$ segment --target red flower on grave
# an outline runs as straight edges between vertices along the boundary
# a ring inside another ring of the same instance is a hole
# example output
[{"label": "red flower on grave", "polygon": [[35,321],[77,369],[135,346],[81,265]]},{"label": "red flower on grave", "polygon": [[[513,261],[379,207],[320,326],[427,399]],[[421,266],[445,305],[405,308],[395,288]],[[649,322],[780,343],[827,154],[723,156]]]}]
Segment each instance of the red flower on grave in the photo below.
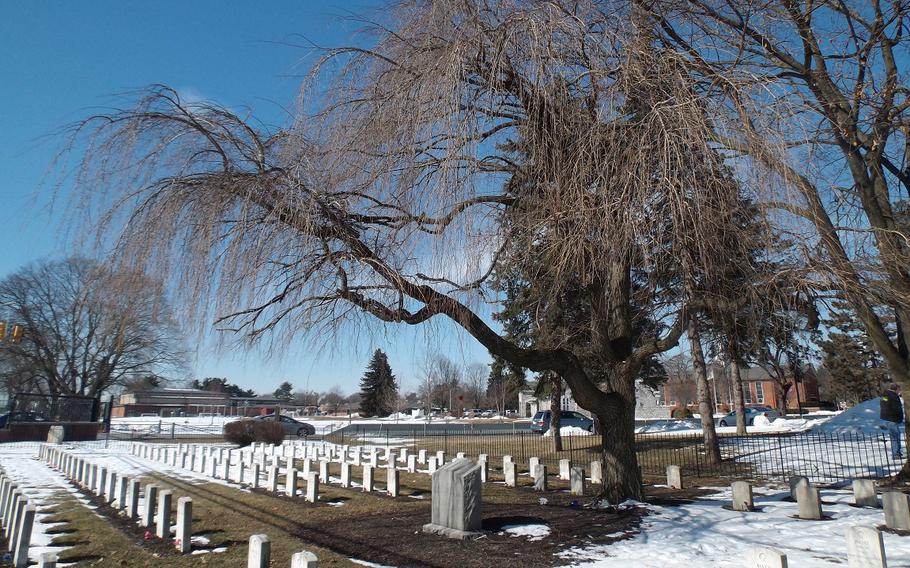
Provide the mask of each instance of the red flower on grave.
[{"label": "red flower on grave", "polygon": [[152,535],[151,531],[145,531],[143,537],[145,541],[151,540],[152,536]]}]

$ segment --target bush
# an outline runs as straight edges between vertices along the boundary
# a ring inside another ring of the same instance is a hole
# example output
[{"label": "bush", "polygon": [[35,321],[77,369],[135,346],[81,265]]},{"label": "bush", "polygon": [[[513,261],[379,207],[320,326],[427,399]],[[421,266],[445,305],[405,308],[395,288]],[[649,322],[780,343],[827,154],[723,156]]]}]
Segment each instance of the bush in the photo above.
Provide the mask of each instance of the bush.
[{"label": "bush", "polygon": [[227,441],[238,445],[242,447],[249,445],[254,442],[262,442],[270,444],[281,444],[284,438],[284,431],[282,425],[276,421],[268,420],[240,420],[225,424],[224,429],[224,436]]},{"label": "bush", "polygon": [[671,418],[676,419],[688,419],[693,417],[693,412],[687,407],[682,405],[678,405],[671,410]]}]

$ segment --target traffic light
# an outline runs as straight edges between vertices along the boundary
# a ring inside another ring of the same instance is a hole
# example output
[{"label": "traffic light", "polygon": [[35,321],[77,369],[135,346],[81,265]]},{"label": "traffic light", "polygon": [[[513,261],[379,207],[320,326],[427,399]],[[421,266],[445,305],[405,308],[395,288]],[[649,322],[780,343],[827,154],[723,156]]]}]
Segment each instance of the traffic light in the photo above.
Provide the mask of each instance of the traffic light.
[{"label": "traffic light", "polygon": [[23,333],[23,327],[20,325],[15,325],[12,327],[11,338],[12,343],[20,343],[22,339]]},{"label": "traffic light", "polygon": [[5,322],[0,322],[0,342],[4,341],[6,339],[7,323]]}]

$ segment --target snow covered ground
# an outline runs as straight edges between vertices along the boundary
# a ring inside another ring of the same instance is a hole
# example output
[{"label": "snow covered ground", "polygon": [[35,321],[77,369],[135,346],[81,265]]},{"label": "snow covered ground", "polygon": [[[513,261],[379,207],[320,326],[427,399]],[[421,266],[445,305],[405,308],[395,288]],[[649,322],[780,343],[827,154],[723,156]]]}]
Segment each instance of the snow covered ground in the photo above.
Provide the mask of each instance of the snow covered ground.
[{"label": "snow covered ground", "polygon": [[[851,492],[837,489],[822,489],[824,511],[831,519],[823,521],[803,521],[796,519],[797,504],[783,500],[789,493],[785,489],[763,486],[755,488],[756,513],[742,513],[724,509],[731,497],[728,489],[719,487],[717,494],[680,506],[641,505],[650,510],[638,533],[631,538],[608,545],[596,545],[572,550],[565,554],[566,565],[594,568],[682,568],[741,567],[747,550],[753,546],[773,546],[788,554],[790,565],[805,568],[837,567],[846,565],[845,530],[851,526],[879,526],[883,524],[882,510],[853,508]],[[35,459],[37,444],[0,444],[0,462],[39,505],[39,520],[60,496],[69,494],[81,499],[63,477]],[[136,457],[128,454],[128,443],[113,443],[106,447],[103,442],[66,444],[68,451],[85,456],[124,475],[163,474],[180,478],[193,483],[220,483],[240,488],[235,484],[157,462]],[[910,568],[910,538],[885,533],[884,540],[891,568]],[[504,526],[503,531],[519,541],[549,538],[550,532],[546,524]],[[50,536],[44,532],[51,526],[37,522],[31,557],[49,549]],[[784,453],[796,460],[798,447]]]},{"label": "snow covered ground", "polygon": [[89,503],[67,481],[62,475],[37,460],[37,446],[33,443],[9,443],[0,445],[0,462],[9,477],[16,482],[19,488],[37,508],[35,520],[32,531],[29,558],[36,563],[41,554],[48,552],[60,553],[65,547],[50,546],[55,535],[50,535],[47,531],[64,523],[47,523],[42,521],[53,514],[49,511],[65,496],[71,495],[84,504]]},{"label": "snow covered ground", "polygon": [[[652,512],[643,521],[640,533],[632,538],[607,545],[572,550],[565,556],[570,565],[591,568],[703,568],[744,567],[746,550],[756,546],[771,546],[787,554],[789,565],[802,568],[825,568],[842,567],[847,564],[846,529],[853,526],[879,527],[885,523],[882,510],[851,507],[853,497],[849,491],[822,490],[823,510],[831,519],[820,521],[796,520],[797,504],[783,500],[790,492],[768,487],[756,487],[754,491],[757,512],[745,513],[724,509],[731,499],[730,491],[724,488],[715,496],[699,499],[691,504],[674,507],[647,506]],[[910,567],[910,538],[885,532],[884,539],[889,568]]]}]

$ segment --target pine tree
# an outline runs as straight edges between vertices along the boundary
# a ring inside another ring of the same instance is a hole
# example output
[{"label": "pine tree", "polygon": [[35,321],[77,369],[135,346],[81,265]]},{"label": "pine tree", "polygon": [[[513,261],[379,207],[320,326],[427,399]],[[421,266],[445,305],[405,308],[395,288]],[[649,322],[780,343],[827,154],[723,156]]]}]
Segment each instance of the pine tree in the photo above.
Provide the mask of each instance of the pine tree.
[{"label": "pine tree", "polygon": [[833,395],[840,401],[850,402],[855,404],[874,397],[880,393],[881,385],[888,380],[888,373],[881,356],[874,348],[864,329],[852,311],[842,302],[834,302],[829,318],[824,322],[828,328],[827,339],[818,342],[824,355],[823,364],[830,377],[829,387]]},{"label": "pine tree", "polygon": [[273,395],[275,398],[284,402],[288,402],[292,401],[294,397],[293,392],[293,385],[289,382],[285,381],[274,391]]},{"label": "pine tree", "polygon": [[377,349],[372,356],[367,369],[361,381],[361,392],[360,411],[362,416],[385,416],[394,411],[398,393],[396,378],[393,374],[386,354],[381,350]]}]

